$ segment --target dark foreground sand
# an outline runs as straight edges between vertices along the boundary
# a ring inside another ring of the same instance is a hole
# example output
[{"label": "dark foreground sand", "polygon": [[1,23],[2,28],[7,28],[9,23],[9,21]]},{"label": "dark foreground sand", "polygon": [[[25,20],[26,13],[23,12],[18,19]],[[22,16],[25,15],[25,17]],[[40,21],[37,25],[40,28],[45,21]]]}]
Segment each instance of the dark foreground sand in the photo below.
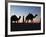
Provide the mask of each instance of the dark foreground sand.
[{"label": "dark foreground sand", "polygon": [[11,24],[11,31],[21,31],[32,30],[40,30],[41,28],[41,24],[39,23],[35,24],[37,23],[31,24],[33,23],[13,23],[15,24]]}]

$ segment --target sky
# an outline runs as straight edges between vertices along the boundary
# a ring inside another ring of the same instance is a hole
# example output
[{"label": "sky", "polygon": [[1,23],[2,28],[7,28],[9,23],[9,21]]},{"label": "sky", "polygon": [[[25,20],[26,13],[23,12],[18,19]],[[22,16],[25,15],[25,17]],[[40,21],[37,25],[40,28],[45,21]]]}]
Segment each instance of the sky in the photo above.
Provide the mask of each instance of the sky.
[{"label": "sky", "polygon": [[24,15],[24,20],[26,16],[30,13],[34,15],[35,17],[35,14],[39,15],[35,18],[34,19],[35,22],[39,22],[41,17],[41,7],[33,6],[21,6],[11,5],[10,8],[11,17],[13,15],[15,15],[19,18],[20,15],[21,17],[20,21],[22,22],[22,19]]}]

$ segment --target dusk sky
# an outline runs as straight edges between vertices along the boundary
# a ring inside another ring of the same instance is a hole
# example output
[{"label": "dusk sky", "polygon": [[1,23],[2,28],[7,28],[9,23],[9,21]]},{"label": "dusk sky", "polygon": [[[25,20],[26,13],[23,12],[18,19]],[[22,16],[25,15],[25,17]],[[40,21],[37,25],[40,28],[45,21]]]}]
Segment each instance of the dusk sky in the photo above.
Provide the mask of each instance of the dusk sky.
[{"label": "dusk sky", "polygon": [[21,19],[19,20],[22,20],[23,16],[25,17],[30,13],[34,15],[34,17],[36,13],[38,15],[34,20],[35,22],[39,22],[41,17],[41,7],[33,6],[21,6],[11,5],[10,8],[11,17],[12,15],[16,15],[17,17],[21,16]]}]

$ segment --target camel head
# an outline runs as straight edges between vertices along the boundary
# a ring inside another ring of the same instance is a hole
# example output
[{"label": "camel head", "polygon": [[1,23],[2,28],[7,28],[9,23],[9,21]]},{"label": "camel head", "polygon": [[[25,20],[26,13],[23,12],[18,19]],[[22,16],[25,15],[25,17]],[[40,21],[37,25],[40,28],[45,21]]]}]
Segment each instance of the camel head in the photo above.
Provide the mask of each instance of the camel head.
[{"label": "camel head", "polygon": [[39,15],[35,14],[34,18]]},{"label": "camel head", "polygon": [[19,16],[19,20],[21,17],[22,16]]}]

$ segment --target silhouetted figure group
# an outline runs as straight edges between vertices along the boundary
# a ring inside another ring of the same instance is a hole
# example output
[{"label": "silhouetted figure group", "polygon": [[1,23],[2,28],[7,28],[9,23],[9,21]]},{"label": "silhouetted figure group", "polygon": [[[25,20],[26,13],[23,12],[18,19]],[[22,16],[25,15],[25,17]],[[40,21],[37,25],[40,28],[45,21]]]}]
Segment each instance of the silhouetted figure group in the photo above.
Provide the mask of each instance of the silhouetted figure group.
[{"label": "silhouetted figure group", "polygon": [[[31,23],[33,21],[33,18],[35,18],[37,16],[37,14],[34,17],[33,14],[30,13],[26,16],[25,20],[27,20],[25,22],[27,21],[27,24],[29,20],[31,20]],[[11,23],[16,23],[17,22],[18,23],[18,21],[20,20],[21,16],[19,16],[19,18],[16,15],[11,16]],[[23,22],[24,22],[24,18],[23,18]],[[24,17],[24,16],[23,16]]]}]

